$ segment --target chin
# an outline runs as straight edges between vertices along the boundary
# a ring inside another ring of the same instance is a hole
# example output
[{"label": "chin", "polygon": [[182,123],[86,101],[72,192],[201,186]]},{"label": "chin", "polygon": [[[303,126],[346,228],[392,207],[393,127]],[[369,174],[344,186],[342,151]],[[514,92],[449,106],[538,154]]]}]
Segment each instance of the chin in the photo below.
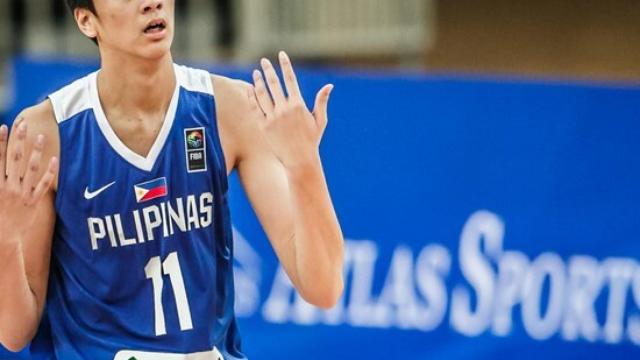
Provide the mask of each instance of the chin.
[{"label": "chin", "polygon": [[146,49],[138,53],[139,56],[145,59],[150,60],[159,60],[167,56],[168,53],[170,53],[170,47],[156,47],[158,48],[150,49]]},{"label": "chin", "polygon": [[170,52],[172,43],[169,39],[165,39],[165,40],[147,44],[141,47],[136,51],[137,55],[145,59],[150,60],[157,60],[161,59],[166,56]]}]

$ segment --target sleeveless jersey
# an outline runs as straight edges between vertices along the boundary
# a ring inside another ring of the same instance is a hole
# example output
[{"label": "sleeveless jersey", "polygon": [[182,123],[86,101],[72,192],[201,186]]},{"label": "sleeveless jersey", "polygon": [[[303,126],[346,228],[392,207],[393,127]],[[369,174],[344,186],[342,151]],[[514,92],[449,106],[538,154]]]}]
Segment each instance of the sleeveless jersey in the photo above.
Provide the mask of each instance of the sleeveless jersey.
[{"label": "sleeveless jersey", "polygon": [[55,358],[64,360],[89,359],[143,360],[148,359],[246,359],[240,350],[240,339],[233,309],[234,291],[232,268],[232,233],[228,206],[226,169],[217,129],[212,81],[208,72],[175,65],[176,87],[160,132],[146,157],[133,152],[122,143],[108,123],[99,100],[96,72],[75,82],[50,96],[60,133],[60,173],[55,205],[57,214],[46,315]]}]

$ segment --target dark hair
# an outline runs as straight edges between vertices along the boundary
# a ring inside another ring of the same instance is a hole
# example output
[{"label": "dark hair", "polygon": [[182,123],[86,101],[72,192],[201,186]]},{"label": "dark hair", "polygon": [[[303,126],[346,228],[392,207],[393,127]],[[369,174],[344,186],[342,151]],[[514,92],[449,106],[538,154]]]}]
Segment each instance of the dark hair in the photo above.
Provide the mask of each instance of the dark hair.
[{"label": "dark hair", "polygon": [[[66,0],[66,2],[71,12],[73,13],[76,8],[83,8],[87,9],[92,12],[92,13],[97,15],[94,4],[94,0]],[[97,39],[95,38],[91,38],[92,41],[97,45],[98,45]]]},{"label": "dark hair", "polygon": [[94,5],[93,0],[66,0],[66,2],[69,8],[72,12],[77,8],[85,8],[89,10],[95,14],[96,13]]}]

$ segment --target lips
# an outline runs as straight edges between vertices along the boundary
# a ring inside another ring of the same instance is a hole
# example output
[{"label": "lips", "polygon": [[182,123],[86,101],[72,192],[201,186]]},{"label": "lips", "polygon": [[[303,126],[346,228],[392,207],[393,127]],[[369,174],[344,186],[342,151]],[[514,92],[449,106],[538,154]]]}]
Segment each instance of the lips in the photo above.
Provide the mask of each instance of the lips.
[{"label": "lips", "polygon": [[148,23],[146,28],[144,29],[144,33],[147,34],[161,33],[166,27],[166,23],[164,20],[160,19],[154,19]]}]

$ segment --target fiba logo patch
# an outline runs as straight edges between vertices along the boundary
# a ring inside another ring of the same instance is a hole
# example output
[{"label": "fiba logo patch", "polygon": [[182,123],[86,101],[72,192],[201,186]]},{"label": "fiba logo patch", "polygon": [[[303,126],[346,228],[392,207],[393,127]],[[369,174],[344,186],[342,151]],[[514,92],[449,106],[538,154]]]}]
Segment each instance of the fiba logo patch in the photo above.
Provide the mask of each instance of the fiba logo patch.
[{"label": "fiba logo patch", "polygon": [[202,149],[203,145],[203,137],[202,132],[198,130],[195,130],[190,132],[187,136],[187,145],[189,150],[196,149]]},{"label": "fiba logo patch", "polygon": [[198,128],[189,128],[184,130],[185,151],[187,171],[190,173],[195,172],[207,171],[206,158],[206,135],[204,127]]}]

